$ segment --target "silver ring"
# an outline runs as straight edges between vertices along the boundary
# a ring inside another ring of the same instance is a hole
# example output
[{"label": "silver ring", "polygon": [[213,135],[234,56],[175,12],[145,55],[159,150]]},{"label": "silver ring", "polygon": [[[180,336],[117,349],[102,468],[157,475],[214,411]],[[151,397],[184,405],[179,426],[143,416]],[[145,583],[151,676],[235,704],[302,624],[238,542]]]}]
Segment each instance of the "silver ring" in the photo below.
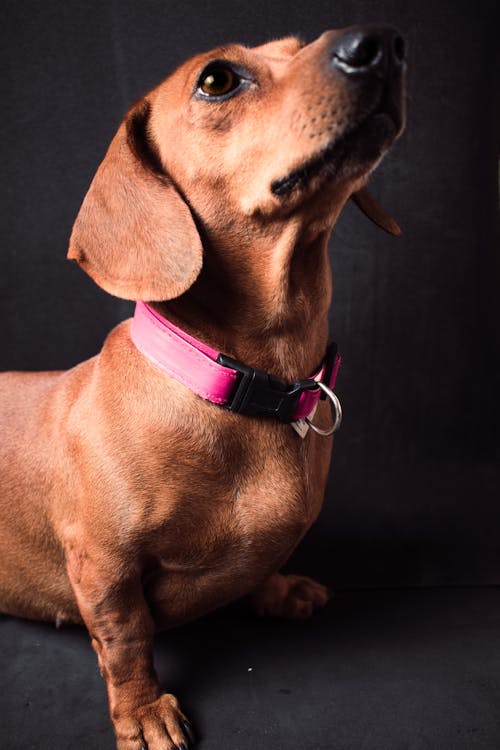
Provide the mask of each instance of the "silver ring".
[{"label": "silver ring", "polygon": [[340,426],[342,421],[342,408],[339,400],[335,393],[327,386],[321,382],[317,382],[318,386],[325,392],[332,402],[335,415],[333,424],[331,428],[324,430],[314,425],[310,419],[306,417],[305,420],[311,429],[318,434],[324,436],[329,436],[336,432]]}]

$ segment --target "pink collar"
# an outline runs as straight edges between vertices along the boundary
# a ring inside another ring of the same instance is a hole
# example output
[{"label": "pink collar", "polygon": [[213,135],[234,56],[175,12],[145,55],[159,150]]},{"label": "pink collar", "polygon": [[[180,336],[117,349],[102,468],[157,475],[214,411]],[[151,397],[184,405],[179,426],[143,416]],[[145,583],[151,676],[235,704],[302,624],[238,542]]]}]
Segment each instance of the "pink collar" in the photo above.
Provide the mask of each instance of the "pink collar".
[{"label": "pink collar", "polygon": [[315,382],[321,381],[333,390],[340,363],[340,357],[334,344],[330,344],[324,359],[317,371],[305,379],[290,384],[259,369],[249,367],[224,355],[186,333],[159,314],[143,301],[137,301],[131,329],[131,337],[136,347],[156,366],[203,398],[236,412],[254,416],[270,416],[284,422],[290,422],[308,417],[317,405],[322,392]]}]

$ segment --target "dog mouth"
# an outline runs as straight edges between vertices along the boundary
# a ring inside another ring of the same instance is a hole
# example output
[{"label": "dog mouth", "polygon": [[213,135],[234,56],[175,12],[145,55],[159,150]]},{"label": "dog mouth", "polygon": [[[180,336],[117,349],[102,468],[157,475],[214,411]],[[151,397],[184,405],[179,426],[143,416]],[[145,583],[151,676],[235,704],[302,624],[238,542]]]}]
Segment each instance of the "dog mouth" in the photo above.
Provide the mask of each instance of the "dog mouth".
[{"label": "dog mouth", "polygon": [[402,119],[399,113],[394,114],[379,110],[369,114],[360,122],[354,124],[340,136],[331,141],[326,147],[283,177],[273,181],[271,185],[271,192],[278,197],[285,198],[297,189],[305,189],[314,178],[324,179],[360,176],[379,161],[402,130]]}]

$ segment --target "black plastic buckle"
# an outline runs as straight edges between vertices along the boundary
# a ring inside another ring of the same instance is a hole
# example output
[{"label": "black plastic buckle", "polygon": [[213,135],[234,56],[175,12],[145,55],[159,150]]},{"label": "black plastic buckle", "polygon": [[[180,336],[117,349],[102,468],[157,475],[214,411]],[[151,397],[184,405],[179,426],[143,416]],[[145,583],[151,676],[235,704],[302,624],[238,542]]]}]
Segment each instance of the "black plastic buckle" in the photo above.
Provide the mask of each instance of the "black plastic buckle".
[{"label": "black plastic buckle", "polygon": [[291,422],[301,395],[306,390],[311,390],[318,387],[317,382],[312,379],[296,381],[290,384],[278,377],[269,374],[259,369],[250,367],[221,353],[218,356],[216,361],[220,364],[235,370],[240,374],[233,393],[228,401],[224,406],[231,411],[252,416],[264,416],[273,417],[283,422]]}]

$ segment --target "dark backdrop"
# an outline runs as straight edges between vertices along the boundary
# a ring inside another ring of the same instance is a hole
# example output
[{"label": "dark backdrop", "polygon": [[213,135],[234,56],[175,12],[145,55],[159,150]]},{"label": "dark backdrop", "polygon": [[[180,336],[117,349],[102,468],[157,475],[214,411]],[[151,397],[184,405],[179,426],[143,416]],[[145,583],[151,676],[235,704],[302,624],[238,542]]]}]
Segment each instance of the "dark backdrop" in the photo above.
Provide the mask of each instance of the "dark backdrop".
[{"label": "dark backdrop", "polygon": [[335,231],[331,247],[334,276],[332,331],[341,348],[344,362],[337,389],[345,408],[345,423],[336,442],[332,474],[322,517],[297,552],[291,566],[313,574],[336,587],[484,583],[500,583],[500,551],[498,358],[499,280],[497,165],[499,120],[495,2],[400,2],[388,0],[236,3],[212,0],[183,3],[129,0],[9,2],[3,8],[2,37],[1,209],[0,300],[1,322],[0,369],[64,369],[97,352],[108,329],[131,313],[132,305],[106,295],[65,258],[70,229],[81,200],[119,122],[127,107],[189,55],[230,40],[251,44],[294,32],[310,40],[326,29],[363,21],[397,24],[410,41],[409,118],[407,132],[381,166],[373,183],[375,193],[405,229],[399,241],[379,232],[352,207],[347,207]]}]

